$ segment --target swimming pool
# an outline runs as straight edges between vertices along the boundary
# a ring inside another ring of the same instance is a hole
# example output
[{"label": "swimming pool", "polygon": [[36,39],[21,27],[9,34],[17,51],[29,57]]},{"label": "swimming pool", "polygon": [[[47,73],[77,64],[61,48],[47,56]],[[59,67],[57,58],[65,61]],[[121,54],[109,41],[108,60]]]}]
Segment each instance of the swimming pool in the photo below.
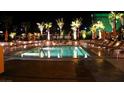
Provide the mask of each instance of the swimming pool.
[{"label": "swimming pool", "polygon": [[86,58],[90,56],[88,52],[83,49],[82,47],[78,46],[45,46],[47,47],[43,47],[41,48],[39,47],[30,49],[30,50],[25,51],[19,55],[24,58],[28,57],[29,59],[29,57],[34,58],[34,57],[41,58]]}]

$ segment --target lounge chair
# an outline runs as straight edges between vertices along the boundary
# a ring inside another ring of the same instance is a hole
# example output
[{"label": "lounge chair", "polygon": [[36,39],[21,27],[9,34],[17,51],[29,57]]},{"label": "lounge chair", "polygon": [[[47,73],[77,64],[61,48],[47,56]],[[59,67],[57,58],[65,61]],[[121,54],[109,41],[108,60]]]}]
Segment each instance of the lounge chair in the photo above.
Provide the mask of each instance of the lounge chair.
[{"label": "lounge chair", "polygon": [[122,41],[117,41],[113,46],[112,48],[109,48],[109,54],[113,57],[120,58],[124,58],[124,42]]},{"label": "lounge chair", "polygon": [[104,45],[103,46],[103,47],[108,48],[112,48],[113,46],[117,41],[110,41],[108,44]]}]

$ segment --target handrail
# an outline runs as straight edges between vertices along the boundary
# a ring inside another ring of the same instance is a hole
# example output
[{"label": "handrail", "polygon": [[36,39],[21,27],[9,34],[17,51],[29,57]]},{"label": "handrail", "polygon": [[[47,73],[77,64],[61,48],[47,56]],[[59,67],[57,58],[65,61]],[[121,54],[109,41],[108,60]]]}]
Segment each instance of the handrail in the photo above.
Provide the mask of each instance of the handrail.
[{"label": "handrail", "polygon": [[[42,51],[45,57],[46,57],[44,50],[42,48],[39,50]],[[41,53],[42,52],[40,52],[40,53]]]}]

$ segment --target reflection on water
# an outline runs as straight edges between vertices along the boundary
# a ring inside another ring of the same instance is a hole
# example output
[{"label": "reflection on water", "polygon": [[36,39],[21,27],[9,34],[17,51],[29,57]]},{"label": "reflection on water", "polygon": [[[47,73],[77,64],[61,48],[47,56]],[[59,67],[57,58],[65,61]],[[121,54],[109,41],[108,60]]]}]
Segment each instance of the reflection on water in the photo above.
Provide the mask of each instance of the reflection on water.
[{"label": "reflection on water", "polygon": [[88,55],[86,54],[84,54],[84,58],[88,58]]},{"label": "reflection on water", "polygon": [[98,56],[101,57],[101,51],[98,51]]},{"label": "reflection on water", "polygon": [[50,57],[50,48],[48,46],[48,55],[47,53],[49,59]]},{"label": "reflection on water", "polygon": [[41,50],[40,55],[40,57],[43,58],[44,56],[44,54]]},{"label": "reflection on water", "polygon": [[60,54],[58,52],[58,58],[60,58]]},{"label": "reflection on water", "polygon": [[73,58],[77,58],[77,47],[74,47],[73,54]]},{"label": "reflection on water", "polygon": [[63,49],[61,47],[61,58],[63,54]]},{"label": "reflection on water", "polygon": [[73,58],[88,58],[88,56],[90,56],[82,47],[74,46],[56,46],[52,47],[48,47],[38,48],[34,48],[30,50],[26,51],[23,51],[25,52],[21,54],[21,57],[33,57],[48,58],[68,58],[66,57]]}]

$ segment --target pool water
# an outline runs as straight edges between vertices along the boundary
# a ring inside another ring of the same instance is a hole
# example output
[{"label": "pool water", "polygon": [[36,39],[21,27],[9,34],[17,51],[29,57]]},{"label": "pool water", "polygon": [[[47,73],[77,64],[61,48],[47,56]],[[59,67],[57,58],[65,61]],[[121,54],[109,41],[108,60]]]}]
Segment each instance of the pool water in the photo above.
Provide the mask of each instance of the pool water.
[{"label": "pool water", "polygon": [[78,46],[51,46],[49,47],[35,48],[28,50],[22,53],[21,52],[21,57],[32,57],[47,58],[86,58],[90,56],[89,53],[86,52],[82,47]]}]

